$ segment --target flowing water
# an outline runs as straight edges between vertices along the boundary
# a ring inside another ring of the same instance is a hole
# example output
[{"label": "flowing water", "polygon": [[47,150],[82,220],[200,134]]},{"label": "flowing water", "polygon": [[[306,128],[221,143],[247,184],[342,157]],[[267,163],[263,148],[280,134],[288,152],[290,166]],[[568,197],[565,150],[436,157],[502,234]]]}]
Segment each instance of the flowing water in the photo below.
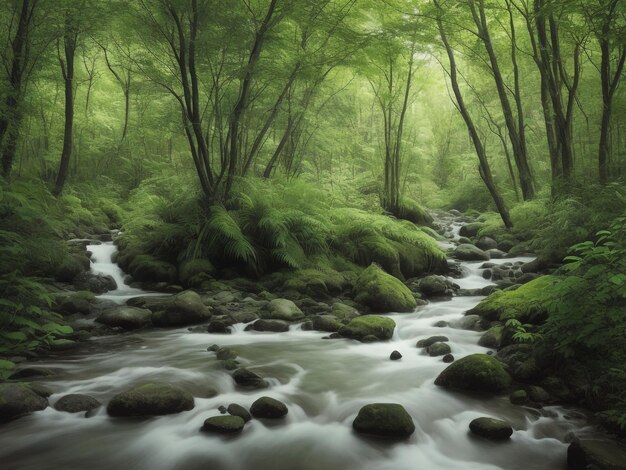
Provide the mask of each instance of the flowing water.
[{"label": "flowing water", "polygon": [[[540,411],[509,404],[507,397],[470,397],[444,390],[434,385],[434,378],[447,366],[438,358],[431,358],[415,347],[416,340],[438,334],[448,335],[455,358],[487,350],[477,345],[480,333],[447,327],[439,328],[431,325],[440,320],[455,322],[482,297],[456,297],[449,301],[433,302],[409,314],[390,315],[398,323],[393,338],[388,342],[364,344],[348,340],[324,340],[325,333],[303,331],[296,325],[287,333],[244,332],[244,324],[235,325],[231,335],[192,333],[184,329],[150,331],[91,340],[100,345],[96,353],[84,352],[35,364],[56,370],[57,375],[41,381],[54,390],[50,403],[71,392],[91,395],[105,403],[115,394],[136,383],[157,380],[175,383],[195,394],[195,409],[180,414],[146,419],[110,419],[103,407],[91,417],[54,411],[51,407],[0,427],[0,468],[5,469],[196,469],[314,470],[493,469],[519,470],[564,469],[568,433],[585,429],[584,415],[553,406]],[[249,422],[240,436],[225,438],[198,432],[205,418],[219,414],[218,406],[236,402],[247,407],[264,394],[285,402],[290,410],[285,420],[271,425],[257,420]],[[393,442],[365,438],[353,432],[351,424],[361,406],[376,402],[401,403],[413,417],[417,430],[407,441]],[[238,350],[242,364],[267,378],[271,387],[257,392],[238,389],[207,347],[214,343]],[[101,297],[119,302],[142,293],[125,285],[121,270],[109,260],[115,249],[111,243],[87,248],[94,253],[94,271],[113,275],[120,288]],[[468,435],[468,422],[481,415],[507,419],[516,430],[509,442],[494,443]],[[490,283],[481,277],[480,263],[463,263],[467,276],[455,281],[463,288],[482,287]],[[389,355],[394,349],[404,354],[400,361],[389,361]],[[495,261],[529,261],[524,258]]]}]

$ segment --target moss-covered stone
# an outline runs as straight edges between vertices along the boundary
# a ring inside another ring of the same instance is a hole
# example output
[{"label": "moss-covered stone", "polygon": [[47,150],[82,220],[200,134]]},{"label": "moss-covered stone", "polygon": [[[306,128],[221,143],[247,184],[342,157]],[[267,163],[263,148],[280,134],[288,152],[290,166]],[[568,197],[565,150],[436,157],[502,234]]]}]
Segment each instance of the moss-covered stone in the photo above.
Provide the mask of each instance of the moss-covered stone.
[{"label": "moss-covered stone", "polygon": [[435,342],[426,348],[428,354],[432,357],[443,356],[447,354],[451,353],[451,348],[447,343],[443,342]]},{"label": "moss-covered stone", "polygon": [[101,406],[100,402],[91,396],[80,394],[70,394],[62,397],[54,404],[54,408],[58,411],[73,413],[80,412],[86,412],[97,408]]},{"label": "moss-covered stone", "polygon": [[92,304],[95,303],[95,293],[88,291],[79,291],[74,293],[58,295],[55,301],[55,311],[65,315],[80,314],[86,315],[90,313]]},{"label": "moss-covered stone", "polygon": [[70,253],[65,255],[60,263],[55,266],[54,271],[54,276],[56,280],[63,282],[71,282],[80,274],[85,271],[89,270],[89,260],[85,255]]},{"label": "moss-covered stone", "polygon": [[141,282],[163,282],[172,283],[176,282],[176,267],[169,263],[158,259],[150,255],[139,255],[134,257],[128,269],[134,280]]},{"label": "moss-covered stone", "polygon": [[246,422],[250,421],[253,418],[247,409],[240,405],[235,403],[231,403],[227,408],[228,413],[233,416],[238,416]]},{"label": "moss-covered stone", "polygon": [[274,419],[278,419],[282,418],[288,414],[288,409],[286,405],[280,401],[269,397],[265,396],[256,400],[252,405],[249,412],[256,418]]},{"label": "moss-covered stone", "polygon": [[383,271],[379,266],[372,264],[366,269],[360,275],[355,286],[355,300],[360,303],[369,307],[374,311],[379,313],[396,312],[410,312],[414,310],[417,304],[410,290],[399,280]]},{"label": "moss-covered stone", "polygon": [[445,342],[449,341],[448,337],[440,335],[436,335],[438,336],[432,336],[428,338],[419,340],[416,344],[416,347],[421,348],[426,348],[437,342]]},{"label": "moss-covered stone", "polygon": [[504,327],[500,325],[492,327],[483,334],[479,340],[478,345],[485,347],[495,349],[499,348],[502,343],[502,340]]},{"label": "moss-covered stone", "polygon": [[237,385],[244,387],[251,388],[265,388],[269,386],[268,382],[264,380],[261,376],[245,368],[239,368],[233,372],[232,376]]},{"label": "moss-covered stone", "polygon": [[246,328],[246,330],[250,329],[251,330],[265,332],[284,332],[289,331],[289,325],[287,322],[280,320],[276,320],[260,319],[249,325]]},{"label": "moss-covered stone", "polygon": [[212,277],[215,273],[215,269],[212,263],[206,259],[194,259],[182,262],[179,267],[179,281],[186,287],[197,287],[201,286],[203,282],[212,280]]},{"label": "moss-covered stone", "polygon": [[343,322],[347,322],[359,316],[359,312],[353,307],[349,305],[339,302],[337,302],[332,305],[331,314],[339,320]]},{"label": "moss-covered stone", "polygon": [[479,222],[473,222],[475,223],[470,223],[465,225],[460,228],[459,234],[464,237],[472,238],[478,235],[479,232],[483,226],[483,224]]},{"label": "moss-covered stone", "polygon": [[394,321],[390,318],[374,315],[366,315],[355,318],[339,330],[339,334],[345,337],[361,340],[369,336],[373,336],[379,340],[387,340],[392,337],[396,325]]},{"label": "moss-covered stone", "polygon": [[488,261],[490,258],[489,254],[477,247],[473,245],[469,244],[459,244],[453,252],[453,256],[457,259],[465,261]]},{"label": "moss-covered stone", "polygon": [[505,421],[488,417],[481,417],[471,421],[469,427],[472,433],[491,440],[505,440],[510,438],[513,432],[513,430],[509,423]]},{"label": "moss-covered stone", "polygon": [[119,306],[108,310],[101,314],[96,320],[98,322],[111,327],[120,327],[129,330],[141,328],[152,324],[152,314],[151,310],[134,307],[124,306]]},{"label": "moss-covered stone", "polygon": [[211,313],[210,308],[204,304],[200,295],[193,291],[188,290],[175,295],[166,305],[164,309],[155,313],[153,317],[153,324],[160,326],[185,326],[205,321],[210,317]]},{"label": "moss-covered stone", "polygon": [[360,409],[358,414],[353,423],[354,430],[360,433],[383,437],[398,438],[406,438],[413,434],[415,430],[415,426],[411,417],[402,405],[390,403],[375,403],[364,406]]},{"label": "moss-covered stone", "polygon": [[227,416],[217,416],[211,417],[205,420],[202,429],[203,431],[208,432],[222,434],[233,434],[240,433],[243,429],[245,422],[240,416],[225,415]]},{"label": "moss-covered stone", "polygon": [[107,407],[108,414],[115,417],[130,416],[147,416],[172,414],[194,409],[194,399],[192,395],[185,391],[173,385],[166,383],[149,383],[136,386],[113,397]]},{"label": "moss-covered stone", "polygon": [[0,385],[0,423],[9,421],[32,412],[45,409],[48,405],[47,399],[34,392],[27,384],[19,383],[5,383]]},{"label": "moss-covered stone", "polygon": [[429,226],[433,224],[434,220],[432,216],[427,212],[428,211],[415,201],[409,198],[402,198],[399,205],[399,208],[395,215],[401,219],[407,220],[415,224],[420,225]]},{"label": "moss-covered stone", "polygon": [[552,289],[558,280],[553,276],[543,276],[521,286],[513,291],[496,291],[490,295],[467,313],[478,315],[488,321],[505,321],[512,318],[525,323],[535,323],[545,320],[547,313],[546,304],[552,299]]},{"label": "moss-covered stone", "polygon": [[312,316],[312,327],[314,330],[328,332],[336,332],[344,326],[335,316],[329,315],[320,315],[318,316]]},{"label": "moss-covered stone", "polygon": [[291,290],[316,298],[321,298],[341,293],[349,284],[343,275],[337,271],[327,266],[322,266],[317,269],[310,268],[308,269],[301,269],[289,274],[289,276],[282,286],[282,290],[287,291]]},{"label": "moss-covered stone", "polygon": [[302,311],[296,305],[292,300],[278,298],[280,299],[272,299],[267,305],[265,311],[260,314],[265,318],[277,320],[292,321],[296,321],[301,319],[305,316]]},{"label": "moss-covered stone", "polygon": [[498,360],[486,354],[472,354],[456,361],[442,371],[435,381],[436,385],[451,389],[470,392],[499,393],[503,392],[510,388],[512,381],[510,376]]}]

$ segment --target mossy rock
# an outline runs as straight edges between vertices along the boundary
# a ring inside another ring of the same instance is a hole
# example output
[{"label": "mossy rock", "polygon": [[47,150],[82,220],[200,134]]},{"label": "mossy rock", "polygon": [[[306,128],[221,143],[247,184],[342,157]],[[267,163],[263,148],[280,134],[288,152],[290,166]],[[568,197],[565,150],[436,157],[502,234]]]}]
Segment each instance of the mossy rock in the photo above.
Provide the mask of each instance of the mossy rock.
[{"label": "mossy rock", "polygon": [[77,254],[69,254],[54,268],[54,276],[56,280],[63,282],[72,282],[79,274],[89,270],[89,260],[86,256]]},{"label": "mossy rock", "polygon": [[138,329],[152,324],[152,312],[149,310],[135,307],[125,306],[119,306],[106,311],[97,317],[96,321],[111,327],[119,327],[128,330]]},{"label": "mossy rock", "polygon": [[375,264],[372,264],[366,269],[360,275],[355,286],[355,301],[366,306],[379,313],[396,312],[412,312],[417,306],[415,298],[409,289],[398,279],[388,274]]},{"label": "mossy rock", "polygon": [[101,406],[100,402],[91,396],[80,394],[70,394],[62,397],[54,404],[54,408],[58,411],[66,412],[70,413],[85,412],[95,409]]},{"label": "mossy rock", "polygon": [[268,319],[288,321],[296,321],[304,318],[304,314],[292,300],[278,298],[280,299],[272,299],[267,305],[265,311],[261,312],[261,316]]},{"label": "mossy rock", "polygon": [[359,433],[390,438],[408,438],[415,430],[415,426],[411,417],[402,405],[390,403],[375,403],[364,406],[360,409],[357,416],[353,422],[353,429]]},{"label": "mossy rock", "polygon": [[406,220],[418,225],[431,226],[434,221],[433,217],[417,202],[409,198],[403,198],[400,202],[399,207],[395,214],[398,218]]},{"label": "mossy rock", "polygon": [[202,429],[203,431],[208,432],[222,434],[235,434],[240,433],[243,429],[245,422],[240,416],[225,415],[227,416],[217,416],[211,417],[205,420]]},{"label": "mossy rock", "polygon": [[211,309],[204,304],[200,295],[194,291],[188,290],[175,295],[166,305],[164,309],[155,313],[152,320],[155,325],[167,327],[170,326],[186,326],[202,322],[208,320],[211,315]]},{"label": "mossy rock", "polygon": [[505,321],[509,319],[516,319],[524,323],[539,323],[546,319],[547,313],[547,304],[552,300],[554,287],[558,281],[555,276],[542,276],[521,286],[513,291],[496,291],[466,313],[477,315],[488,321]]},{"label": "mossy rock", "polygon": [[512,383],[512,379],[503,366],[497,359],[485,354],[472,354],[456,361],[442,371],[435,381],[436,385],[455,390],[495,394],[504,392],[510,388]]},{"label": "mossy rock", "polygon": [[227,411],[230,415],[239,417],[245,421],[243,422],[248,422],[253,418],[247,409],[240,405],[235,403],[231,403],[227,408]]},{"label": "mossy rock", "polygon": [[141,255],[134,257],[128,268],[128,269],[134,280],[141,282],[160,282],[175,283],[177,279],[176,267],[168,262],[162,261],[150,255]]},{"label": "mossy rock", "polygon": [[459,244],[453,252],[453,256],[457,259],[464,261],[487,261],[491,258],[488,253],[475,246],[471,244]]},{"label": "mossy rock", "polygon": [[55,311],[66,315],[79,314],[86,315],[90,313],[91,307],[95,302],[96,298],[94,293],[89,291],[78,291],[78,292],[67,294],[62,294],[56,297],[55,302]]},{"label": "mossy rock", "polygon": [[396,324],[391,318],[375,315],[365,315],[353,319],[345,326],[339,330],[339,334],[346,337],[363,341],[366,337],[371,336],[379,340],[387,340],[392,338]]},{"label": "mossy rock", "polygon": [[30,388],[28,384],[20,383],[5,383],[0,385],[0,423],[9,421],[32,412],[45,409],[48,405],[47,399],[37,394]]},{"label": "mossy rock", "polygon": [[215,268],[209,260],[205,259],[195,259],[182,262],[179,267],[179,281],[186,287],[200,287],[204,281],[210,281],[215,273]]},{"label": "mossy rock", "polygon": [[497,349],[501,346],[502,342],[503,332],[504,328],[502,325],[498,325],[492,327],[483,334],[477,343],[481,346],[493,349]]},{"label": "mossy rock", "polygon": [[134,387],[113,397],[106,408],[109,415],[116,417],[149,416],[173,414],[193,409],[195,405],[193,396],[187,392],[173,385],[166,383],[149,383]]},{"label": "mossy rock", "polygon": [[332,306],[331,313],[334,317],[343,322],[347,322],[359,316],[359,313],[357,309],[349,305],[339,302],[335,302]]},{"label": "mossy rock", "polygon": [[343,275],[329,267],[322,267],[318,269],[311,268],[298,270],[290,274],[288,278],[282,286],[282,290],[287,291],[294,291],[316,298],[324,298],[330,295],[339,295],[349,284]]},{"label": "mossy rock", "polygon": [[313,316],[311,320],[312,320],[312,326],[314,330],[328,332],[336,332],[344,326],[335,316],[329,315],[320,315],[318,316]]},{"label": "mossy rock", "polygon": [[280,419],[284,417],[288,414],[288,409],[284,402],[265,396],[256,400],[252,405],[250,409],[250,414],[256,418],[275,419]]},{"label": "mossy rock", "polygon": [[513,432],[511,425],[505,421],[498,419],[487,417],[481,417],[475,419],[470,422],[469,427],[472,433],[490,440],[505,440],[510,438]]}]

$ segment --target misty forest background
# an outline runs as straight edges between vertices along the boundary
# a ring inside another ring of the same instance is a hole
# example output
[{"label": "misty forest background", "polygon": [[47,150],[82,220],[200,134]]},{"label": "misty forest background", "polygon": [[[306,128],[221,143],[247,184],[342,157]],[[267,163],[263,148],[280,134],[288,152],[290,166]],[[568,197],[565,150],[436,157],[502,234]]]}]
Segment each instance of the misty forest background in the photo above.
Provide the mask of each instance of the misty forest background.
[{"label": "misty forest background", "polygon": [[[514,329],[516,341],[529,344],[533,353],[590,380],[578,400],[597,411],[612,429],[626,428],[626,191],[626,95],[622,83],[626,53],[626,2],[619,0],[312,0],[8,0],[1,2],[0,150],[2,163],[0,198],[0,337],[1,370],[12,369],[11,355],[43,350],[72,335],[72,330],[55,311],[55,293],[90,264],[65,241],[120,230],[118,263],[136,279],[201,288],[204,282],[246,280],[269,288],[301,291],[349,284],[373,261],[401,281],[441,268],[444,257],[436,246],[431,211],[457,209],[477,221],[477,236],[491,236],[511,254],[536,253],[538,271],[552,273],[551,281],[525,290],[521,301],[512,291],[496,299],[515,306],[506,327]],[[539,306],[548,314],[533,323],[524,313]]]}]

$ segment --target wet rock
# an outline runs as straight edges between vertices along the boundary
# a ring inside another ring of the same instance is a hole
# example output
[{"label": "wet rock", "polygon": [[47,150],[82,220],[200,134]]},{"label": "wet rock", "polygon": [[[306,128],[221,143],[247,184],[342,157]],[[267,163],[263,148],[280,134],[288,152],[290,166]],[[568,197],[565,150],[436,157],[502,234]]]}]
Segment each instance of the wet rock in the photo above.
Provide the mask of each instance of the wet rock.
[{"label": "wet rock", "polygon": [[226,416],[217,416],[211,417],[205,420],[202,427],[202,431],[221,434],[233,434],[240,433],[243,429],[245,422],[241,417],[228,415]]},{"label": "wet rock", "polygon": [[442,321],[437,321],[433,326],[440,328],[444,328],[449,326],[448,322],[441,320]]},{"label": "wet rock", "polygon": [[226,348],[221,348],[216,351],[216,358],[219,360],[224,360],[235,359],[238,357],[238,353],[234,350],[230,348],[224,347]]},{"label": "wet rock", "polygon": [[192,395],[176,386],[166,383],[150,383],[136,386],[113,397],[106,408],[109,415],[116,417],[149,416],[173,414],[193,409],[194,407],[194,399]]},{"label": "wet rock", "polygon": [[31,390],[38,395],[44,398],[47,398],[51,396],[54,392],[52,389],[40,383],[34,382],[33,382],[29,384]]},{"label": "wet rock", "polygon": [[207,348],[207,351],[211,351],[216,352],[222,347],[218,346],[220,345],[214,344]]},{"label": "wet rock", "polygon": [[312,327],[314,330],[328,332],[337,332],[343,325],[335,316],[329,315],[321,315],[312,317]]},{"label": "wet rock", "polygon": [[448,337],[439,335],[437,336],[432,336],[426,339],[419,340],[416,344],[416,347],[421,348],[426,348],[438,342],[445,342],[449,341]]},{"label": "wet rock", "polygon": [[0,385],[0,423],[9,421],[32,412],[45,409],[48,405],[48,400],[34,392],[27,384],[19,383],[5,383]]},{"label": "wet rock", "polygon": [[436,385],[451,389],[472,392],[480,392],[492,394],[504,392],[511,386],[512,381],[510,376],[498,360],[490,356],[483,354],[472,354],[456,361],[442,371],[435,381]]},{"label": "wet rock", "polygon": [[417,287],[422,294],[428,298],[444,297],[448,297],[453,295],[456,287],[455,284],[443,276],[437,275],[430,275],[419,280]]},{"label": "wet rock", "polygon": [[493,249],[497,249],[498,244],[497,243],[495,239],[485,236],[483,236],[478,239],[475,244],[480,249],[485,251]]},{"label": "wet rock", "polygon": [[49,369],[41,367],[26,367],[19,369],[15,372],[9,377],[11,380],[27,378],[38,377],[46,377],[53,376],[54,372]]},{"label": "wet rock", "polygon": [[207,330],[209,333],[226,334],[231,334],[228,323],[221,320],[214,320],[208,323]]},{"label": "wet rock", "polygon": [[509,439],[513,432],[513,430],[509,423],[505,421],[488,417],[480,417],[470,422],[469,427],[472,433],[491,440],[504,440]]},{"label": "wet rock", "polygon": [[359,316],[359,312],[353,307],[343,303],[337,302],[332,305],[331,314],[339,320],[343,322],[347,322]]},{"label": "wet rock", "polygon": [[543,388],[539,386],[532,385],[528,389],[528,394],[531,400],[537,403],[541,403],[543,404],[551,402],[552,398],[548,392]]},{"label": "wet rock", "polygon": [[260,319],[249,325],[246,327],[246,331],[248,330],[252,330],[264,332],[284,332],[289,331],[289,325],[287,322],[280,320],[270,320]]},{"label": "wet rock", "polygon": [[128,330],[137,329],[148,326],[152,324],[152,313],[150,310],[141,308],[125,306],[119,306],[112,309],[107,310],[98,317],[97,317],[96,321],[111,327],[120,327]]},{"label": "wet rock", "polygon": [[62,397],[54,404],[54,408],[58,411],[73,413],[80,412],[86,412],[97,408],[101,406],[100,402],[91,396],[80,394],[70,394]]},{"label": "wet rock", "polygon": [[284,402],[265,396],[256,400],[252,405],[250,409],[250,414],[256,418],[277,419],[282,418],[288,414],[288,409]]},{"label": "wet rock", "polygon": [[426,348],[427,352],[431,357],[441,356],[451,353],[451,348],[447,343],[443,342],[435,342]]},{"label": "wet rock", "polygon": [[507,253],[504,252],[498,249],[490,249],[486,251],[490,258],[491,259],[501,259],[506,257]]},{"label": "wet rock", "polygon": [[526,404],[529,400],[528,393],[524,390],[515,390],[509,397],[509,401],[513,404],[517,405],[521,405]]},{"label": "wet rock", "polygon": [[477,343],[481,346],[493,349],[497,349],[501,346],[502,342],[504,327],[500,325],[492,327],[483,334]]},{"label": "wet rock", "polygon": [[238,369],[240,365],[239,361],[238,361],[234,359],[229,359],[221,361],[223,367],[227,370],[234,370]]},{"label": "wet rock", "polygon": [[65,315],[71,315],[75,314],[88,315],[91,311],[92,305],[96,302],[95,293],[88,291],[80,291],[73,293],[59,296],[55,301],[55,311]]},{"label": "wet rock", "polygon": [[397,312],[410,312],[414,310],[417,305],[413,295],[406,285],[396,278],[388,274],[375,264],[372,264],[360,274],[354,287],[355,297],[355,301],[372,309],[372,311],[380,313]]},{"label": "wet rock", "polygon": [[476,223],[470,223],[465,225],[460,228],[459,233],[460,236],[471,238],[475,237],[483,226],[483,224],[478,222],[474,222]]},{"label": "wet rock", "polygon": [[489,254],[475,246],[470,244],[462,244],[457,246],[453,253],[453,256],[458,259],[464,261],[489,261]]},{"label": "wet rock", "polygon": [[80,274],[74,278],[73,283],[74,287],[78,290],[89,291],[97,294],[101,294],[117,289],[117,284],[113,277],[109,275],[97,274],[87,271]]},{"label": "wet rock", "polygon": [[261,316],[268,319],[288,321],[291,322],[304,318],[304,314],[296,305],[293,301],[282,298],[274,299],[269,302],[266,307],[266,311],[261,313]]},{"label": "wet rock", "polygon": [[244,387],[251,388],[265,388],[269,386],[268,382],[259,375],[245,368],[239,368],[233,372],[232,376],[237,385]]},{"label": "wet rock", "polygon": [[415,426],[411,417],[402,405],[390,403],[375,403],[364,406],[360,409],[357,416],[353,422],[353,427],[356,432],[371,435],[382,437],[397,438],[408,438],[415,430]]},{"label": "wet rock", "polygon": [[394,360],[394,361],[398,360],[402,358],[402,354],[399,351],[395,350],[390,354],[390,360]]},{"label": "wet rock", "polygon": [[626,470],[626,446],[613,441],[605,440],[577,439],[569,445],[567,452],[567,459],[568,469],[575,470],[599,469],[608,470]]},{"label": "wet rock", "polygon": [[175,295],[166,306],[164,310],[156,312],[153,317],[153,323],[158,326],[166,327],[171,326],[185,326],[206,321],[211,315],[210,309],[204,304],[200,295],[193,291],[188,290]]},{"label": "wet rock", "polygon": [[447,354],[443,356],[442,361],[445,363],[450,363],[454,362],[455,359],[453,355],[451,354]]},{"label": "wet rock", "polygon": [[378,340],[387,340],[391,338],[396,325],[392,319],[376,315],[365,315],[353,319],[345,326],[340,329],[339,334],[342,336],[358,340],[362,340],[369,336],[373,336]]},{"label": "wet rock", "polygon": [[227,408],[228,413],[233,416],[238,416],[246,422],[251,421],[252,417],[248,410],[239,404],[231,403]]}]

